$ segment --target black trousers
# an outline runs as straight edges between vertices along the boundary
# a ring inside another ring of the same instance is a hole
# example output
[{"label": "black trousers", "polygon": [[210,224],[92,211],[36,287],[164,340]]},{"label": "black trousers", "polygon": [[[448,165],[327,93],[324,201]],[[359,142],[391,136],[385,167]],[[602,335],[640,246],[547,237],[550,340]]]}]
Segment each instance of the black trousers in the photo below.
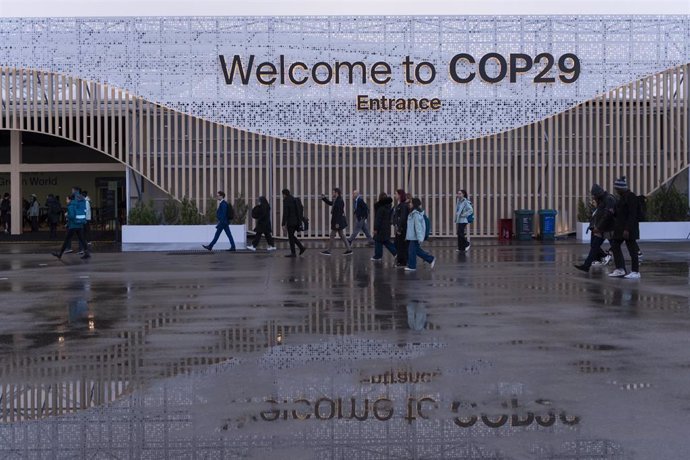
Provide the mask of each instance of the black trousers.
[{"label": "black trousers", "polygon": [[616,268],[625,270],[625,260],[622,251],[622,244],[625,242],[631,258],[632,272],[639,272],[639,247],[635,239],[630,239],[626,240],[620,239],[611,240],[611,250],[613,253],[615,265]]},{"label": "black trousers", "polygon": [[83,249],[86,255],[88,252],[88,247],[84,239],[83,232],[83,228],[68,228],[67,233],[59,254],[62,255],[69,245],[71,245],[71,242],[73,235],[76,235],[79,241],[80,245]]},{"label": "black trousers", "polygon": [[469,244],[466,238],[466,229],[467,223],[457,223],[456,225],[458,249],[462,251],[466,248]]},{"label": "black trousers", "polygon": [[408,259],[409,242],[405,239],[406,235],[404,233],[399,236],[396,232],[395,239],[395,244],[397,255],[397,261],[398,265],[407,265]]},{"label": "black trousers", "polygon": [[295,235],[295,233],[299,228],[296,226],[289,226],[287,227],[290,249],[292,254],[296,254],[295,246],[299,247],[300,251],[301,251],[305,248]]},{"label": "black trousers", "polygon": [[269,246],[273,247],[274,245],[274,240],[271,232],[263,232],[257,231],[252,241],[252,246],[256,248],[258,245],[260,241],[262,235],[264,235],[268,245]]}]

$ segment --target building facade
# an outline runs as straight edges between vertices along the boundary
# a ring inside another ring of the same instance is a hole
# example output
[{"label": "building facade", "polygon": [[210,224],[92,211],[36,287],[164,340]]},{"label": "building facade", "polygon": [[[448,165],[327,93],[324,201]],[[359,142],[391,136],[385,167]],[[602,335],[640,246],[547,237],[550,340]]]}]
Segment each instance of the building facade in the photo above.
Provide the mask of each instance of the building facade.
[{"label": "building facade", "polygon": [[478,213],[472,235],[496,236],[498,219],[511,217],[515,209],[557,209],[557,232],[574,232],[578,201],[586,198],[593,182],[610,187],[615,177],[626,174],[634,192],[648,194],[687,168],[689,119],[687,73],[690,60],[690,23],[687,16],[502,16],[420,17],[299,17],[0,19],[0,130],[10,130],[9,154],[0,167],[13,197],[22,197],[22,175],[38,170],[69,171],[71,166],[27,166],[22,159],[22,133],[39,133],[70,140],[114,161],[107,166],[82,164],[78,171],[126,170],[126,206],[151,198],[190,198],[203,211],[216,189],[251,201],[264,194],[272,205],[275,223],[280,221],[280,190],[288,188],[303,199],[312,227],[308,236],[321,237],[328,233],[329,212],[317,198],[335,187],[360,190],[371,203],[380,193],[402,188],[420,197],[432,220],[435,236],[452,236],[455,190],[467,189]]}]

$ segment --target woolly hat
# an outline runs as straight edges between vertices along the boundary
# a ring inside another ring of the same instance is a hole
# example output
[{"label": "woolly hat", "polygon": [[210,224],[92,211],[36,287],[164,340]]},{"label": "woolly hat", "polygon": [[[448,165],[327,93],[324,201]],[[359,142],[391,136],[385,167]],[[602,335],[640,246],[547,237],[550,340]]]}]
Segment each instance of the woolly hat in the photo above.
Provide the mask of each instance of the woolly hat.
[{"label": "woolly hat", "polygon": [[626,176],[621,176],[621,177],[615,180],[614,183],[614,188],[620,190],[628,190],[628,186]]}]

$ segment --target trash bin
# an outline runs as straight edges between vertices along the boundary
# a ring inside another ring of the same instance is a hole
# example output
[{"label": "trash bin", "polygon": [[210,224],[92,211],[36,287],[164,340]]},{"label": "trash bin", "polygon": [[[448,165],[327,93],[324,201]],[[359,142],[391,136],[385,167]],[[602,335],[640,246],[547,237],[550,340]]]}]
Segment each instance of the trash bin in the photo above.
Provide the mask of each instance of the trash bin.
[{"label": "trash bin", "polygon": [[528,241],[532,239],[533,229],[533,222],[534,210],[521,209],[523,210],[514,210],[515,218],[515,233],[518,240],[524,241]]},{"label": "trash bin", "polygon": [[499,241],[508,241],[512,239],[513,219],[498,219],[498,237]]},{"label": "trash bin", "polygon": [[555,240],[555,231],[556,227],[555,222],[557,211],[552,209],[543,209],[538,211],[540,224],[540,234],[542,240]]}]

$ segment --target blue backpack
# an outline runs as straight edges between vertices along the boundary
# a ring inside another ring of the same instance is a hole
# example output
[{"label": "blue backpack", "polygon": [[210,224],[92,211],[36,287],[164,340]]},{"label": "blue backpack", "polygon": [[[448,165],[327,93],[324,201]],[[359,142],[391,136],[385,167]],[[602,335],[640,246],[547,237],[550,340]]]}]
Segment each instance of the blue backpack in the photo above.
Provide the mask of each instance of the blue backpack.
[{"label": "blue backpack", "polygon": [[86,200],[82,199],[75,199],[76,203],[76,212],[74,220],[76,224],[84,225],[87,221],[86,208]]},{"label": "blue backpack", "polygon": [[424,240],[425,241],[429,240],[430,235],[431,231],[431,223],[429,218],[425,213],[423,216],[425,225]]}]

